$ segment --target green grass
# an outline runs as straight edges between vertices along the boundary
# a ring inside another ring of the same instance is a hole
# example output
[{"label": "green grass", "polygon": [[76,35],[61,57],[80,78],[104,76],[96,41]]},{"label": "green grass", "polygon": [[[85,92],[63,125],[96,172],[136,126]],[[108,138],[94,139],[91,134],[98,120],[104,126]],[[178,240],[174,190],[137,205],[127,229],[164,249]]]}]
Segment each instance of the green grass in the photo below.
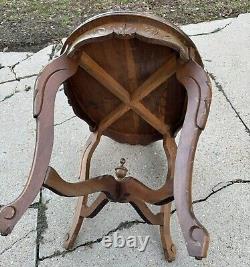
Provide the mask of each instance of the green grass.
[{"label": "green grass", "polygon": [[31,45],[44,44],[50,40],[50,41],[67,36],[70,32],[87,18],[98,13],[114,10],[118,10],[123,9],[142,12],[145,11],[159,15],[176,24],[185,24],[237,16],[238,14],[250,12],[250,0],[215,1],[207,0],[146,0],[142,1],[132,0],[43,0],[39,1],[35,0],[0,0],[0,49],[7,46],[12,49],[19,49],[18,47],[25,49]]}]

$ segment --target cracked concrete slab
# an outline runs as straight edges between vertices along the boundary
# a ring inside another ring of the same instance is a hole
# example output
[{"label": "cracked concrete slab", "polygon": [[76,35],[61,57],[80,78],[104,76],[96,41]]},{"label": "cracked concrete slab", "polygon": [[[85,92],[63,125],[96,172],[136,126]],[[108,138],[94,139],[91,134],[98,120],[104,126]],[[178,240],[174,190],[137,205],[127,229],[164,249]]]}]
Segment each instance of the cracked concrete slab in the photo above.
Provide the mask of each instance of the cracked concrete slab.
[{"label": "cracked concrete slab", "polygon": [[[172,217],[172,221],[173,239],[177,247],[177,260],[170,265],[179,267],[190,266],[218,266],[218,263],[221,267],[232,266],[240,266],[245,267],[249,266],[249,254],[250,246],[249,242],[250,224],[249,216],[250,212],[249,205],[247,208],[245,203],[249,202],[249,198],[248,193],[250,185],[244,186],[239,184],[226,189],[210,198],[208,201],[194,205],[194,209],[197,214],[203,223],[208,225],[211,235],[210,257],[201,261],[188,257],[184,242],[180,230],[175,213]],[[48,258],[42,258],[39,265],[43,267],[50,266],[56,266],[65,267],[70,265],[74,267],[82,265],[99,266],[165,266],[168,264],[164,261],[158,227],[135,223],[130,227],[117,231],[126,238],[130,235],[145,236],[150,234],[150,239],[147,247],[144,253],[139,252],[137,249],[125,247],[126,248],[105,248],[101,245],[100,240],[92,244],[86,244],[79,247],[72,252],[52,255]],[[224,214],[223,219],[218,214]],[[211,224],[212,220],[215,223]],[[110,236],[114,235],[111,232]],[[234,196],[233,200],[231,195]]]},{"label": "cracked concrete slab", "polygon": [[32,92],[34,91],[35,83],[35,82],[37,78],[37,76],[33,76],[33,77],[22,79],[19,81],[15,90],[15,93],[23,92],[27,92],[31,90]]},{"label": "cracked concrete slab", "polygon": [[[250,46],[248,45],[250,41],[250,14],[241,14],[237,19],[233,19],[232,23],[227,27],[218,33],[209,35],[192,37],[202,55],[205,60],[206,69],[215,77],[217,83],[221,85],[225,93],[235,109],[238,111],[239,115],[246,124],[248,129],[250,129],[250,114],[249,101],[250,97],[249,82],[250,60]],[[188,32],[188,25],[186,29]]]},{"label": "cracked concrete slab", "polygon": [[60,42],[56,44],[54,44],[53,51],[52,49],[51,59],[54,59],[60,56],[60,52],[63,45],[63,41]]},{"label": "cracked concrete slab", "polygon": [[7,81],[10,81],[15,80],[15,76],[11,69],[12,68],[6,67],[2,68],[0,70],[0,85]]},{"label": "cracked concrete slab", "polygon": [[[32,92],[27,92],[20,94],[16,94],[2,102],[0,105],[1,114],[0,121],[1,128],[0,135],[0,160],[2,164],[0,189],[1,195],[1,204],[5,204],[11,201],[20,194],[28,176],[30,167],[32,160],[33,152],[35,141],[35,122],[32,116]],[[9,189],[7,193],[6,188],[10,188]]]},{"label": "cracked concrete slab", "polygon": [[21,92],[32,90],[33,91],[35,84],[35,83],[37,76],[33,76],[33,77],[21,79],[20,81],[17,80],[1,84],[0,85],[0,103],[5,101],[11,97],[15,94]]},{"label": "cracked concrete slab", "polygon": [[[20,193],[26,182],[30,169],[33,157],[36,133],[35,134],[36,124],[32,114],[33,108],[33,88],[34,78],[24,80],[18,84],[17,89],[21,91],[13,95],[0,103],[0,109],[1,113],[0,120],[1,129],[0,134],[0,161],[2,164],[0,190],[1,194],[0,205],[7,204],[16,198]],[[62,91],[58,93],[56,101],[55,118],[55,124],[59,124],[71,115],[74,115],[65,98],[63,97],[64,93]],[[58,110],[57,106],[63,101],[62,107],[64,109]],[[8,192],[4,189],[11,188]],[[12,84],[11,82],[8,86]]]},{"label": "cracked concrete slab", "polygon": [[213,21],[212,23],[210,22],[201,22],[203,23],[185,25],[181,26],[181,28],[187,35],[192,36],[198,36],[210,34],[218,32],[222,30],[226,27],[231,24],[233,20],[238,19],[236,18],[227,18],[229,19],[217,20]]},{"label": "cracked concrete slab", "polygon": [[0,52],[0,66],[9,67],[10,67],[17,64],[22,61],[23,61],[32,55],[34,54],[31,52]]},{"label": "cracked concrete slab", "polygon": [[[207,127],[201,136],[194,165],[193,188],[194,210],[201,221],[208,229],[211,235],[211,243],[208,258],[200,262],[188,257],[181,231],[176,218],[176,214],[173,209],[173,237],[177,246],[178,254],[173,266],[249,266],[250,258],[249,247],[250,233],[249,218],[250,210],[248,193],[250,184],[249,179],[250,137],[246,130],[249,108],[246,99],[248,94],[243,87],[250,82],[246,72],[247,66],[244,57],[240,57],[241,51],[248,53],[249,33],[243,34],[248,28],[250,14],[233,19],[183,26],[184,30],[191,35],[200,50],[206,67],[210,73],[213,81],[213,99]],[[38,211],[37,257],[35,262],[30,255],[26,257],[25,266],[77,266],[82,265],[101,266],[165,266],[158,228],[137,222],[142,220],[129,204],[109,203],[97,217],[85,221],[76,243],[76,249],[67,253],[62,247],[64,236],[70,226],[76,199],[59,197],[45,188],[40,195],[41,199],[37,198],[27,214]],[[2,165],[0,190],[1,194],[0,206],[12,200],[19,194],[25,183],[32,159],[35,139],[35,122],[32,117],[33,86],[36,74],[51,59],[57,57],[60,45],[52,45],[16,65],[12,72],[10,68],[0,68],[0,73],[5,69],[9,69],[15,81],[1,84],[5,96],[15,88],[15,92],[0,103],[0,123],[1,127],[0,136],[0,161]],[[137,177],[148,186],[156,188],[163,184],[167,169],[161,142],[157,142],[146,147],[121,145],[103,136],[101,143],[93,156],[91,172],[91,176],[96,176],[104,173],[113,174],[122,156],[126,158],[129,175]],[[67,102],[64,92],[60,91],[57,96],[55,114],[55,142],[51,164],[67,181],[78,181],[82,150],[89,133],[87,125],[75,116]],[[108,232],[111,236],[116,231],[125,236],[132,235],[150,235],[150,242],[145,253],[141,253],[134,249],[106,249],[101,246],[100,239]],[[11,253],[14,266],[20,263],[19,251],[24,250],[24,256],[27,252],[22,242],[26,242],[25,234],[32,235],[33,227],[28,228],[31,232],[22,232],[21,223],[16,226],[17,238],[13,237],[12,241],[3,244],[3,250],[15,243],[6,253]],[[233,50],[233,46],[238,38],[241,49]],[[236,36],[233,41],[229,42],[230,36]],[[241,64],[233,65],[236,59]],[[17,83],[16,77],[23,78]],[[240,106],[243,97],[246,101]],[[7,255],[1,259],[7,261]],[[240,84],[235,75],[241,79]],[[35,77],[25,78],[33,74]],[[91,202],[95,197],[90,197]],[[158,211],[157,206],[153,211]],[[7,192],[6,188],[12,188]]]},{"label": "cracked concrete slab", "polygon": [[37,74],[41,71],[44,66],[49,62],[51,53],[52,53],[53,45],[51,45],[41,50],[30,57],[19,64],[16,65],[13,70],[16,74],[16,76],[17,78],[30,75]]},{"label": "cracked concrete slab", "polygon": [[0,84],[0,103],[4,101],[9,98],[15,94],[17,85],[18,85],[18,81],[14,81],[10,83],[8,83]]},{"label": "cracked concrete slab", "polygon": [[[194,181],[193,190],[195,199],[203,198],[205,196],[210,192],[212,186],[220,182],[225,182],[234,179],[249,179],[249,172],[248,168],[250,155],[250,149],[249,145],[250,139],[249,135],[245,131],[245,127],[236,116],[230,105],[226,100],[224,96],[216,87],[213,82],[213,98],[210,113],[205,131],[201,134],[195,158],[193,179]],[[200,188],[201,185],[202,191]]]},{"label": "cracked concrete slab", "polygon": [[15,267],[24,266],[31,267],[35,266],[36,258],[36,225],[37,211],[33,209],[29,209],[24,216],[20,221],[20,222],[13,231],[12,234],[6,237],[0,237],[0,266],[11,266]]}]

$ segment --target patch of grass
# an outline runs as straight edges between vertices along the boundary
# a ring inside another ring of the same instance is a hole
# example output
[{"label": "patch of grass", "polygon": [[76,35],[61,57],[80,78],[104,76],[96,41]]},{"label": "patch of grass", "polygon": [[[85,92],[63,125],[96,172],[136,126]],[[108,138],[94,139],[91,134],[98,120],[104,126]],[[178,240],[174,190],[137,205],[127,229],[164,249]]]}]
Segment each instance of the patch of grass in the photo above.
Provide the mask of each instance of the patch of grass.
[{"label": "patch of grass", "polygon": [[203,0],[145,0],[143,1],[131,0],[43,0],[39,1],[35,0],[0,0],[0,51],[5,47],[14,50],[36,50],[48,43],[57,40],[66,36],[76,27],[83,22],[86,18],[102,12],[118,10],[129,10],[141,12],[150,12],[159,15],[176,24],[185,24],[224,18],[236,16],[241,13],[246,13],[250,12],[250,0],[217,1]]},{"label": "patch of grass", "polygon": [[241,13],[246,13],[250,12],[250,0],[240,1],[236,0],[230,1],[214,1],[186,0],[172,1],[156,0],[152,0],[151,3],[154,3],[154,9],[156,13],[162,16],[175,23],[182,24],[195,23],[203,21],[207,21],[217,19],[232,17],[236,16]]}]

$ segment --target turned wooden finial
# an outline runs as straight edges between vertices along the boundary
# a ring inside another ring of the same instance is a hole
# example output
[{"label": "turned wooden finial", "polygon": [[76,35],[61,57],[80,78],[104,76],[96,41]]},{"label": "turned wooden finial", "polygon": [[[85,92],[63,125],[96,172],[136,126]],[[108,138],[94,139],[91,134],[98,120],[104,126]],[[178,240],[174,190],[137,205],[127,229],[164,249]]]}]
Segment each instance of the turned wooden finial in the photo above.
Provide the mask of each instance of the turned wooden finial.
[{"label": "turned wooden finial", "polygon": [[120,159],[120,163],[121,165],[119,167],[115,168],[115,171],[116,177],[118,181],[122,181],[125,178],[128,171],[128,170],[124,165],[126,162],[127,161],[123,158]]}]

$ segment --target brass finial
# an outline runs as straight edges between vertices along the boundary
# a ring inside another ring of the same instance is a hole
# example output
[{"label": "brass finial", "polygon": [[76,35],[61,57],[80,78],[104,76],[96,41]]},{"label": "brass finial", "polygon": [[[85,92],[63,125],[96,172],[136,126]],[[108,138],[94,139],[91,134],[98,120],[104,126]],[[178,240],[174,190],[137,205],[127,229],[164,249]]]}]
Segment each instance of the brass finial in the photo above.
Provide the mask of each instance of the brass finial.
[{"label": "brass finial", "polygon": [[125,178],[128,171],[129,170],[125,167],[124,166],[125,162],[126,164],[126,160],[123,158],[120,159],[120,163],[121,165],[119,167],[115,168],[116,179],[117,181],[121,181]]}]

